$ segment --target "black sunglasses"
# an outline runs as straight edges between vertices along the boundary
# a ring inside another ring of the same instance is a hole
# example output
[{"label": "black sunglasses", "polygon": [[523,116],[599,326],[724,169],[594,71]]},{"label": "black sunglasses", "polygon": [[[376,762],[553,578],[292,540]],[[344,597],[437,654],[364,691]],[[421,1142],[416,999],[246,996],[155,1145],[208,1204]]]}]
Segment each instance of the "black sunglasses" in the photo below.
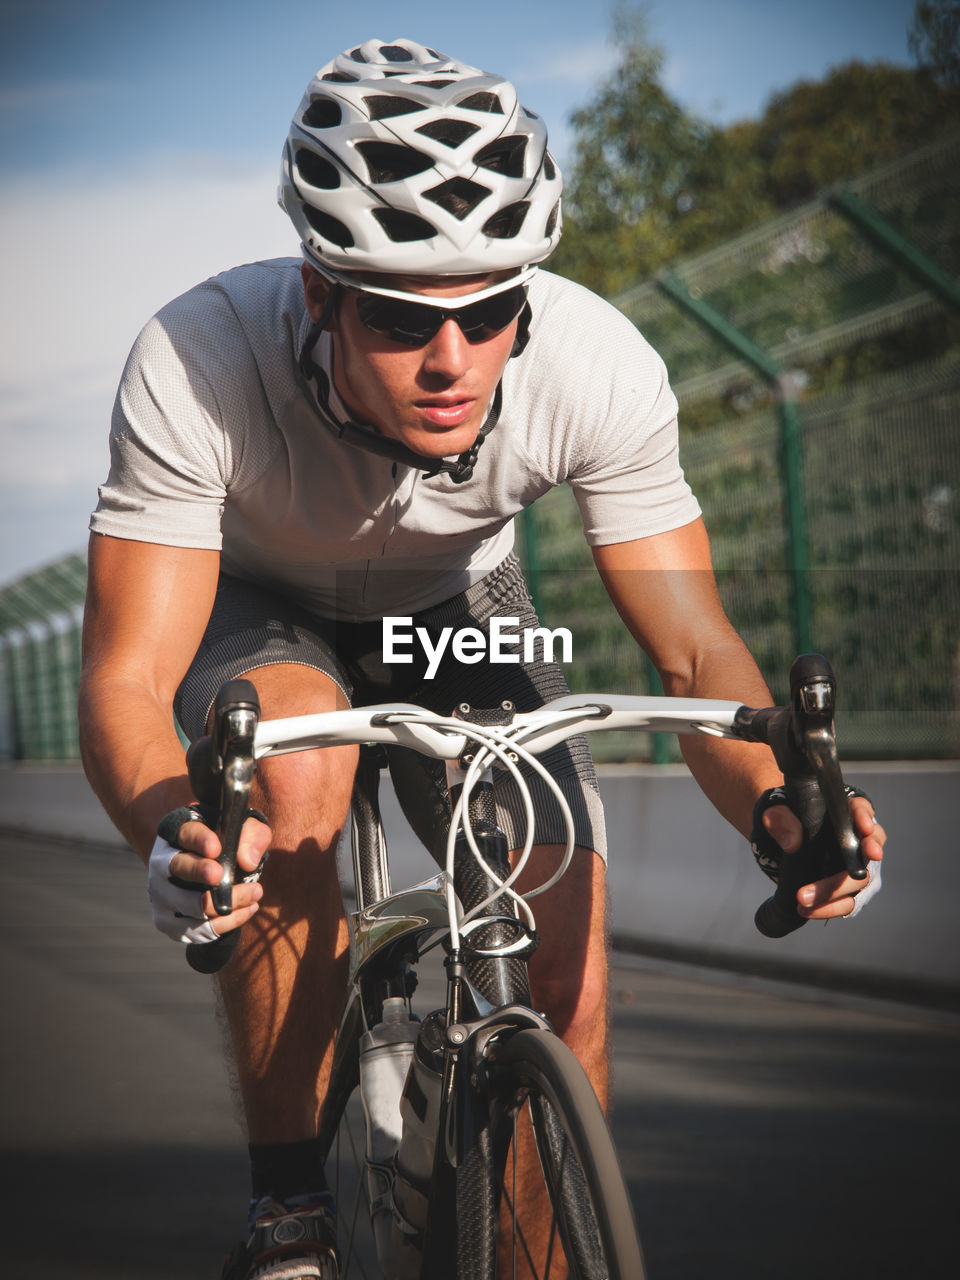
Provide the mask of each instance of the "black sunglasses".
[{"label": "black sunglasses", "polygon": [[442,304],[448,300],[433,302],[409,300],[363,289],[351,288],[356,293],[358,317],[368,330],[399,344],[415,347],[422,346],[432,340],[447,320],[454,319],[470,344],[483,342],[503,331],[520,315],[526,302],[527,288],[525,284],[518,284],[474,302],[453,308]]}]

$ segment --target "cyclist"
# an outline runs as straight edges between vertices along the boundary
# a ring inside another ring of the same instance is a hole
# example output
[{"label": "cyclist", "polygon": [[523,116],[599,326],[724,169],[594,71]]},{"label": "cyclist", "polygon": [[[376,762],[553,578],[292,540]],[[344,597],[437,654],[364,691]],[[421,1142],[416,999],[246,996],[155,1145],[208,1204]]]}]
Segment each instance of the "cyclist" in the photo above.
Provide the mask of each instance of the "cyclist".
[{"label": "cyclist", "polygon": [[[678,465],[676,406],[662,362],[622,314],[582,288],[536,268],[559,239],[561,177],[547,150],[543,122],[520,106],[512,85],[409,40],[370,40],[330,61],[311,82],[294,118],[284,152],[280,198],[302,241],[302,258],[246,264],[199,285],[161,310],[140,334],[121,379],[111,434],[111,470],[92,518],[81,706],[84,765],[109,814],[147,863],[155,924],[179,941],[205,941],[247,923],[240,949],[219,979],[249,1136],[252,1176],[249,1238],[224,1269],[230,1279],[334,1277],[337,1266],[315,1138],[345,974],[348,943],[333,854],[348,809],[356,751],[347,748],[269,759],[258,774],[258,803],[270,822],[248,819],[238,861],[251,875],[270,846],[270,877],[238,886],[231,916],[211,919],[218,841],[190,792],[171,709],[191,739],[204,733],[214,694],[225,678],[250,676],[269,718],[399,698],[447,711],[464,699],[480,707],[509,697],[523,709],[567,691],[559,666],[541,654],[510,663],[448,647],[429,679],[427,653],[383,649],[383,618],[406,618],[434,644],[445,626],[489,636],[492,617],[517,619],[514,636],[537,625],[512,548],[512,517],[558,483],[573,486],[597,567],[626,624],[657,666],[668,693],[770,704],[768,689],[718,601],[701,514]],[[606,1097],[603,819],[587,748],[577,740],[551,754],[578,821],[574,868],[537,906],[543,942],[530,967],[534,994]],[[707,796],[745,835],[752,831],[767,869],[799,842],[799,823],[771,791],[781,781],[770,757],[754,746],[689,739],[685,756]],[[423,841],[435,849],[444,822],[420,756],[392,761],[400,797]],[[839,876],[801,890],[801,913],[828,920],[857,910],[856,883]],[[850,801],[866,856],[876,864],[885,838],[864,796]],[[498,820],[519,844],[510,787],[497,783]],[[532,875],[555,858],[560,832],[541,830]]]}]

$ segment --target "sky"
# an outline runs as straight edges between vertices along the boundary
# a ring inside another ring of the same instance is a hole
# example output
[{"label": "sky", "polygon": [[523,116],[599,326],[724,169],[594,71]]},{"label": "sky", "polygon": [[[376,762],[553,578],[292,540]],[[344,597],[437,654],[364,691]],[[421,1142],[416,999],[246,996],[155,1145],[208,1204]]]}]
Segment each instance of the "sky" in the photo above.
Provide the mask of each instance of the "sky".
[{"label": "sky", "polygon": [[[571,149],[570,112],[587,104],[616,62],[607,6],[587,0],[485,0],[479,5],[397,0],[334,4],[318,0],[167,0],[149,5],[114,0],[0,0],[0,587],[85,545],[88,516],[107,471],[109,414],[128,350],[142,325],[165,302],[204,278],[240,262],[298,253],[298,239],[275,201],[279,157],[291,115],[314,71],[337,53],[369,38],[409,37],[513,80],[524,103],[544,118],[561,168]],[[720,124],[760,115],[770,95],[853,59],[911,65],[906,38],[915,0],[652,0],[647,6],[649,36],[664,49],[664,85],[684,106]]]}]

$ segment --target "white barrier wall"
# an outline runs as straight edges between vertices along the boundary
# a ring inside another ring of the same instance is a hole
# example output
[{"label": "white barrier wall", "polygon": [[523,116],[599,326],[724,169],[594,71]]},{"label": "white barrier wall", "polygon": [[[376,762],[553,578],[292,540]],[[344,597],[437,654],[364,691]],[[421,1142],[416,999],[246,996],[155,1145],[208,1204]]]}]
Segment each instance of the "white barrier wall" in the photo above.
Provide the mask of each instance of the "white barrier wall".
[{"label": "white barrier wall", "polygon": [[[809,924],[784,940],[766,940],[753,928],[753,913],[770,885],[756,868],[747,843],[718,817],[683,766],[605,766],[599,771],[607,814],[613,934],[640,948],[712,962],[795,967],[799,973],[825,970],[878,981],[887,976],[902,983],[960,986],[960,886],[955,867],[960,846],[955,815],[960,799],[960,762],[865,764],[847,768],[848,779],[868,791],[889,834],[889,854],[883,892],[857,920]],[[121,842],[76,766],[13,766],[0,767],[0,822],[2,826],[88,840]],[[391,830],[395,888],[432,875],[435,867],[404,823],[389,785],[384,786],[383,806],[387,830]]]}]

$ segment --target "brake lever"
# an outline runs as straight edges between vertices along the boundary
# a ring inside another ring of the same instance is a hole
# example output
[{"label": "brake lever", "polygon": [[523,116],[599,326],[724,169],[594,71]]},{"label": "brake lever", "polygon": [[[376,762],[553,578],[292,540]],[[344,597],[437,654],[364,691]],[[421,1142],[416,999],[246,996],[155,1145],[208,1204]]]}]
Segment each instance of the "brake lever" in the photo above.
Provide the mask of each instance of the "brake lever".
[{"label": "brake lever", "polygon": [[237,854],[242,828],[248,813],[250,793],[255,772],[254,738],[259,718],[259,709],[253,705],[230,705],[218,711],[214,735],[215,750],[218,760],[220,779],[220,797],[218,831],[221,843],[221,853],[217,860],[222,868],[221,882],[210,890],[217,915],[228,915],[233,911],[232,896],[236,876]]},{"label": "brake lever", "polygon": [[857,881],[866,878],[867,872],[850,815],[836,748],[834,725],[836,681],[828,660],[817,653],[797,657],[790,671],[791,698],[789,707],[756,710],[744,707],[737,715],[735,727],[739,737],[769,744],[783,776],[787,803],[802,823],[804,839],[800,850],[783,856],[776,893],[762,904],[755,915],[758,929],[768,937],[781,937],[807,923],[797,910],[796,893],[805,884],[844,871]]},{"label": "brake lever", "polygon": [[[254,739],[260,716],[259,700],[254,685],[246,680],[233,680],[224,685],[217,695],[212,738],[200,740],[188,754],[188,769],[195,794],[202,800],[216,795],[220,803],[217,830],[222,850],[217,860],[222,868],[221,882],[210,890],[216,913],[223,917],[233,911],[232,897],[236,874],[239,841],[248,812],[250,793],[255,772]],[[234,953],[239,942],[241,930],[236,928],[207,943],[189,943],[186,949],[187,962],[198,972],[213,973],[223,967]]]},{"label": "brake lever", "polygon": [[801,748],[815,775],[847,874],[853,879],[860,880],[867,878],[867,869],[853,824],[838,757],[834,728],[835,682],[830,671],[830,679],[814,678],[799,685],[795,702],[799,703],[799,725]]}]

